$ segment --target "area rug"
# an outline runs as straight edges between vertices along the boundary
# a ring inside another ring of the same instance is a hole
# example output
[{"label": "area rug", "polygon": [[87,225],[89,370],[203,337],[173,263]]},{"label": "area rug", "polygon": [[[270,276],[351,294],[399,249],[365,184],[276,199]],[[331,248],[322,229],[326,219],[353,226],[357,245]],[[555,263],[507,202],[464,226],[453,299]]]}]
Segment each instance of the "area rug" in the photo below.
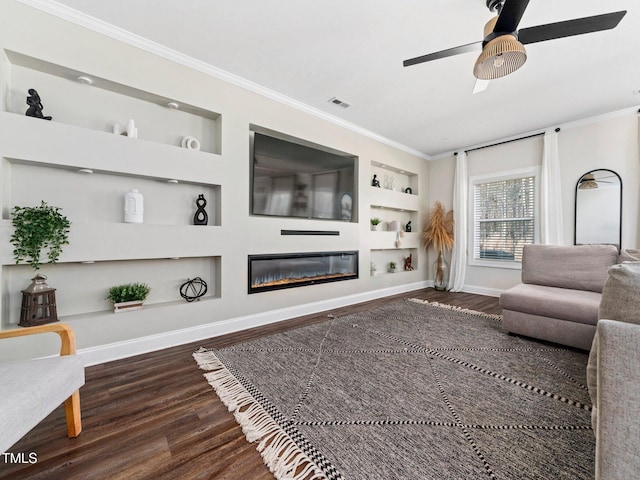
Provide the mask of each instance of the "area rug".
[{"label": "area rug", "polygon": [[201,349],[193,354],[209,383],[236,418],[249,442],[254,442],[277,479],[414,480],[466,480],[490,478],[509,480],[552,479],[593,479],[595,441],[590,425],[590,406],[586,383],[586,353],[505,334],[501,328],[500,317],[417,300],[403,300],[366,312],[338,318],[221,349]]}]

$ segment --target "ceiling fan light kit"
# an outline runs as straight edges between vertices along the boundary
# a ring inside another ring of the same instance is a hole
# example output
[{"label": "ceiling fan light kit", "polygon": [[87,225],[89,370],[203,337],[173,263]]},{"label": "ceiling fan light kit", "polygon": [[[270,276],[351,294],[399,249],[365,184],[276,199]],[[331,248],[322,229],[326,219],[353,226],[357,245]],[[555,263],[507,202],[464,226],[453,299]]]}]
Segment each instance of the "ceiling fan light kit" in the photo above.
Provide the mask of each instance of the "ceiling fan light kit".
[{"label": "ceiling fan light kit", "polygon": [[475,64],[473,73],[476,78],[483,80],[490,80],[502,77],[511,73],[523,66],[527,58],[526,50],[522,44],[512,35],[503,35],[489,41],[483,49]]}]

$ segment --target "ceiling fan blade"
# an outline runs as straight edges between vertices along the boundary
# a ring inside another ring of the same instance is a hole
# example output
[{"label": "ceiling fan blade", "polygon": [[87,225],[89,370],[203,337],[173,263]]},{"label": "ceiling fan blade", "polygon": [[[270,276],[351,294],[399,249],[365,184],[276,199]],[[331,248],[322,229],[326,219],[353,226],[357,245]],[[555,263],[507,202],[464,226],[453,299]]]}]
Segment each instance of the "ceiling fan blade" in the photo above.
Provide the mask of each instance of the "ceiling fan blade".
[{"label": "ceiling fan blade", "polygon": [[560,38],[578,35],[611,29],[615,28],[627,12],[625,10],[611,13],[547,24],[518,30],[518,39],[523,44],[528,44]]},{"label": "ceiling fan blade", "polygon": [[528,5],[529,0],[506,0],[501,10],[494,28],[494,32],[515,32]]},{"label": "ceiling fan blade", "polygon": [[485,91],[488,87],[490,80],[488,80],[476,79],[472,93],[472,94],[476,94]]},{"label": "ceiling fan blade", "polygon": [[473,51],[480,51],[482,48],[482,42],[480,41],[445,50],[417,57],[403,61],[403,66],[406,67],[425,62],[456,55]]}]

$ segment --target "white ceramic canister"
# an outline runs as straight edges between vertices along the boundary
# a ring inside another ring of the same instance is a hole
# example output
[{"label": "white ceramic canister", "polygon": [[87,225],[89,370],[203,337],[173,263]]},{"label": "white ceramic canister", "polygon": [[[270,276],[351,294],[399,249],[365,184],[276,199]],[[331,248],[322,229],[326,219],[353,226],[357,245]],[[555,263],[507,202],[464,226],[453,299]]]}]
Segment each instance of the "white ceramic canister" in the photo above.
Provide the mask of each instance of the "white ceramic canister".
[{"label": "white ceramic canister", "polygon": [[399,221],[395,220],[389,222],[389,231],[393,231],[398,232],[401,230],[401,226]]},{"label": "white ceramic canister", "polygon": [[137,189],[131,189],[124,195],[124,223],[143,223],[144,203],[143,195]]}]

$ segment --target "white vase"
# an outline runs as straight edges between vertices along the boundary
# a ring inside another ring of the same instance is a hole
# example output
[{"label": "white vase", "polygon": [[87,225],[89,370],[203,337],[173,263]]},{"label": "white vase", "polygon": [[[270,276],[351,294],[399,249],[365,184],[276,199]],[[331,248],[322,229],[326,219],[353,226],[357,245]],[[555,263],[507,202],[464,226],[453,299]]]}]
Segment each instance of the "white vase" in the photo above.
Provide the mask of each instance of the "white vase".
[{"label": "white vase", "polygon": [[136,127],[135,128],[135,123],[133,119],[129,119],[127,123],[127,129],[126,127],[127,136],[133,138],[137,138],[138,136],[138,131]]},{"label": "white vase", "polygon": [[143,223],[144,204],[143,195],[135,189],[131,189],[124,195],[124,223]]}]

